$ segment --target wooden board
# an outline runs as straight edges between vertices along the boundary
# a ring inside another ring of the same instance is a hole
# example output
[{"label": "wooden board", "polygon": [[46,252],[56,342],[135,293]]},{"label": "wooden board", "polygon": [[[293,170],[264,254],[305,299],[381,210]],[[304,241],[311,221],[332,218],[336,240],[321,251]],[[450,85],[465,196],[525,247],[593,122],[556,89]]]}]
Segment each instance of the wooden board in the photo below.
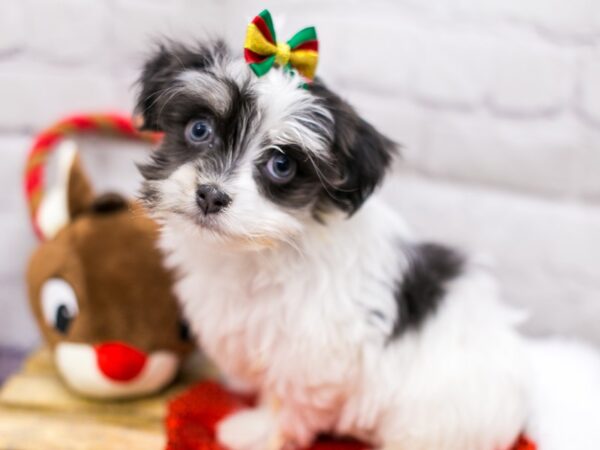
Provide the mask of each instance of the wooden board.
[{"label": "wooden board", "polygon": [[134,400],[104,401],[86,399],[70,392],[61,381],[54,367],[50,352],[46,350],[40,350],[28,358],[21,372],[8,379],[0,391],[0,450],[58,449],[65,450],[101,450],[124,449],[131,450],[144,449],[151,450],[164,448],[163,422],[168,400],[191,384],[201,379],[212,378],[217,373],[201,358],[192,358],[186,363],[178,380],[163,392],[149,397]]},{"label": "wooden board", "polygon": [[141,430],[120,425],[112,425],[96,421],[93,417],[53,414],[31,411],[23,411],[0,408],[0,449],[7,450],[115,450],[119,449],[134,450],[163,450],[165,446],[165,438],[161,430]]}]

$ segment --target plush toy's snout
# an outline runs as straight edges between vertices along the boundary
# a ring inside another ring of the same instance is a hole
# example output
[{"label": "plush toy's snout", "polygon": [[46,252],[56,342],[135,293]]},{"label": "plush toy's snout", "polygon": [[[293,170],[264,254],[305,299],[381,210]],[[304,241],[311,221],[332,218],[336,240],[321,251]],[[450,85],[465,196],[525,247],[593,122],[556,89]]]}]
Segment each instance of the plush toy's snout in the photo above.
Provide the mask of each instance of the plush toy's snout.
[{"label": "plush toy's snout", "polygon": [[64,341],[57,344],[55,348],[55,361],[60,374],[72,389],[88,397],[101,398],[119,398],[132,397],[156,391],[168,384],[175,377],[181,358],[171,350],[158,350],[147,353],[121,342],[109,342],[97,345]]}]

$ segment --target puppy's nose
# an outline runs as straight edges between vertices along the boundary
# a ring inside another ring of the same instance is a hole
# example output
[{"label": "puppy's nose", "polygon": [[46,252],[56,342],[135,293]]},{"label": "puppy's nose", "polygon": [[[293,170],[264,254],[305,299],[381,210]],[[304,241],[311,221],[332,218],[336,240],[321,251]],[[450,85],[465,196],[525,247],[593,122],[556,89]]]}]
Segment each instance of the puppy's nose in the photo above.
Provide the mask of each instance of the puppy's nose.
[{"label": "puppy's nose", "polygon": [[227,194],[220,190],[214,185],[207,184],[205,185],[200,185],[196,192],[196,201],[198,206],[206,215],[216,213],[228,206],[231,202],[231,198]]}]

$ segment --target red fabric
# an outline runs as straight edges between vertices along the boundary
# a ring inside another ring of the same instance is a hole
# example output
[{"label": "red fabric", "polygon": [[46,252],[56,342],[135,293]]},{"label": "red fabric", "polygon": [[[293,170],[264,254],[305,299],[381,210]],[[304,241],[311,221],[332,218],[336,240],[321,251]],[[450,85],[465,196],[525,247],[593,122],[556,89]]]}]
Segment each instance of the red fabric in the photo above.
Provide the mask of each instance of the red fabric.
[{"label": "red fabric", "polygon": [[294,50],[309,50],[318,51],[318,40],[311,40],[300,44],[297,46],[292,49]]},{"label": "red fabric", "polygon": [[[230,414],[253,405],[251,400],[229,392],[215,382],[203,382],[191,388],[170,402],[166,422],[166,428],[168,441],[166,450],[225,450],[215,441],[215,426],[224,418]],[[370,450],[367,445],[354,441],[328,438],[323,438],[318,440],[309,450]],[[510,450],[536,450],[536,445],[524,438],[520,438],[516,445]]]},{"label": "red fabric", "polygon": [[114,116],[114,123],[116,128],[120,130],[121,133],[134,135],[138,132],[132,121],[129,117]]},{"label": "red fabric", "polygon": [[259,30],[263,35],[271,44],[276,45],[275,40],[270,31],[268,26],[260,15],[255,17],[252,21],[252,22]]},{"label": "red fabric", "polygon": [[268,56],[258,54],[249,49],[245,48],[244,49],[244,55],[245,59],[249,64],[262,62],[262,61],[268,57]]},{"label": "red fabric", "polygon": [[218,422],[229,414],[249,406],[249,402],[240,397],[232,395],[215,382],[204,382],[193,387],[174,399],[169,403],[166,421],[166,426],[168,441],[167,450],[220,450],[220,446],[216,442],[214,434],[215,428]]},{"label": "red fabric", "polygon": [[82,116],[73,116],[68,118],[63,121],[64,124],[69,124],[81,131],[86,131],[94,129],[95,125],[94,121],[90,117]]},{"label": "red fabric", "polygon": [[518,441],[515,445],[512,450],[537,450],[537,445],[533,442],[528,439],[528,438],[521,436]]},{"label": "red fabric", "polygon": [[40,148],[44,149],[47,147],[53,146],[57,140],[61,138],[60,134],[53,132],[48,133],[39,135],[33,145],[32,149],[32,153],[38,152]]},{"label": "red fabric", "polygon": [[25,181],[25,185],[26,195],[28,199],[33,195],[34,191],[42,185],[43,181],[43,166],[39,165],[31,168]]}]

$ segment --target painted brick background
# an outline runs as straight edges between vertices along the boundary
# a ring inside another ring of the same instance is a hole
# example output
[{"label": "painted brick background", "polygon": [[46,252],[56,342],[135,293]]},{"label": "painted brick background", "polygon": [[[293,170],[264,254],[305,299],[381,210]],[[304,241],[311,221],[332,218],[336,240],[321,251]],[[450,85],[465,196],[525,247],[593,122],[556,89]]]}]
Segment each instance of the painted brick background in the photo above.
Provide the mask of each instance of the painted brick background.
[{"label": "painted brick background", "polygon": [[[383,191],[389,200],[424,238],[448,241],[489,257],[501,282],[508,301],[531,312],[526,331],[537,334],[558,333],[581,336],[600,344],[600,93],[600,2],[594,0],[378,0],[374,1],[342,0],[95,0],[1,0],[0,5],[0,136],[2,189],[0,199],[0,345],[32,346],[37,338],[26,308],[23,277],[27,256],[35,244],[26,217],[20,190],[21,169],[33,133],[67,112],[104,109],[132,110],[136,74],[153,41],[164,35],[188,40],[208,35],[223,35],[236,49],[240,49],[247,21],[265,6],[271,8],[282,37],[308,24],[317,24],[322,45],[320,74],[378,127],[404,145],[403,156]],[[143,158],[143,150],[86,140],[84,157],[98,189],[121,188],[133,192],[139,178],[130,162]]]}]

